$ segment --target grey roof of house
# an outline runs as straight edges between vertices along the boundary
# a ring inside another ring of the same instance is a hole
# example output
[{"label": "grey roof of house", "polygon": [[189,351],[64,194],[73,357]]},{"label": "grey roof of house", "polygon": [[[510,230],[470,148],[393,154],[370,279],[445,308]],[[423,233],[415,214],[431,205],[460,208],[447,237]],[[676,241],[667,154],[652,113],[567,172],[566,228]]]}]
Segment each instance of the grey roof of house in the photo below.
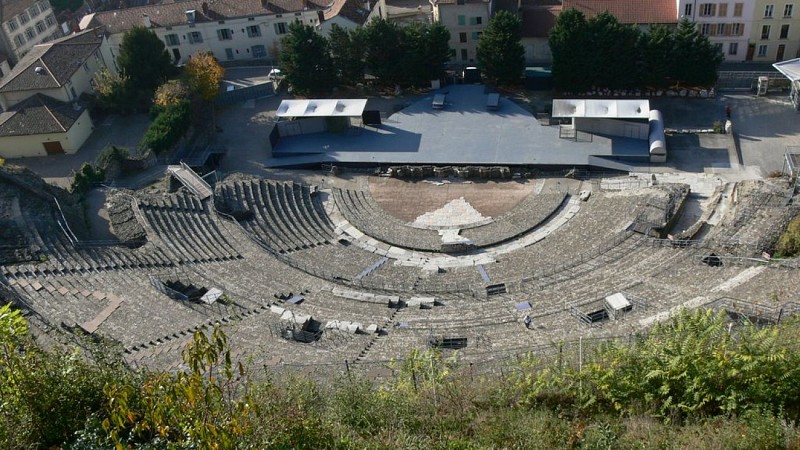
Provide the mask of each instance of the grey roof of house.
[{"label": "grey roof of house", "polygon": [[262,4],[262,0],[188,0],[174,3],[151,5],[96,13],[91,23],[93,27],[97,26],[102,27],[104,31],[110,34],[123,33],[135,27],[144,25],[144,15],[148,15],[152,28],[156,28],[188,24],[186,11],[195,10],[195,23],[216,21],[240,17],[245,17],[303,11],[305,9],[323,9],[330,6],[333,0],[270,0]]},{"label": "grey roof of house", "polygon": [[48,43],[34,46],[3,80],[0,84],[0,92],[7,92],[52,89],[63,86],[82,65],[84,61],[98,49],[101,43],[101,38],[97,37],[92,29],[82,33],[68,36]]},{"label": "grey roof of house", "polygon": [[42,94],[35,94],[27,99],[0,113],[0,137],[60,133],[68,131],[82,114],[83,108],[76,109],[70,104],[52,98]]},{"label": "grey roof of house", "polygon": [[13,17],[19,14],[34,4],[39,2],[36,0],[2,0],[0,3],[0,17],[4,21],[8,20]]}]

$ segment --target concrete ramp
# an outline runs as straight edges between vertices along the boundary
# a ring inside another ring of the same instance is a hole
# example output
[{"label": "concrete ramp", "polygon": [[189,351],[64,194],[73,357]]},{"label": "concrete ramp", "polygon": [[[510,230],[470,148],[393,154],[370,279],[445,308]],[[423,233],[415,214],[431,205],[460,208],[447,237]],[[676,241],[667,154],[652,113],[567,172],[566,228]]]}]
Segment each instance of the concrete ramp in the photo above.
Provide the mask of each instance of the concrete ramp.
[{"label": "concrete ramp", "polygon": [[185,163],[181,162],[181,165],[172,165],[168,166],[167,171],[184,185],[188,189],[202,201],[214,194],[209,184]]}]

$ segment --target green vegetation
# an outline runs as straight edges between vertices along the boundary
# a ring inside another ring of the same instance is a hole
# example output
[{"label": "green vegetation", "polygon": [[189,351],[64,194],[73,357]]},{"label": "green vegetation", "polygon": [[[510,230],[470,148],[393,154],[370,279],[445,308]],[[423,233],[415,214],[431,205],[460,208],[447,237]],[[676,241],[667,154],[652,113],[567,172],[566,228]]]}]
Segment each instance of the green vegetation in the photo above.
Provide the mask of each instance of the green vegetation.
[{"label": "green vegetation", "polygon": [[77,172],[74,173],[74,176],[70,186],[70,191],[79,195],[82,196],[92,189],[95,184],[105,181],[105,170],[101,168],[96,167],[89,163],[84,163]]},{"label": "green vegetation", "polygon": [[605,12],[587,20],[584,14],[574,9],[568,9],[559,15],[549,39],[553,60],[553,77],[557,88],[564,91],[579,92],[594,88],[622,89],[649,88],[664,89],[680,87],[708,87],[713,85],[717,78],[717,70],[724,57],[705,35],[701,34],[695,24],[683,19],[676,28],[654,25],[646,34],[637,25],[622,25],[613,15]]},{"label": "green vegetation", "polygon": [[279,59],[282,71],[287,81],[298,93],[307,94],[325,92],[335,86],[335,77],[329,52],[327,39],[323,36],[316,32],[315,28],[298,21],[294,21],[289,25],[288,34],[281,39],[281,50]]},{"label": "green vegetation", "polygon": [[75,11],[83,5],[83,0],[50,0],[50,3],[56,12],[59,13],[65,11]]},{"label": "green vegetation", "polygon": [[189,102],[184,100],[174,104],[159,108],[154,120],[145,133],[140,144],[143,149],[150,149],[159,154],[169,149],[176,144],[183,136],[189,128],[191,124],[191,115],[192,111]]},{"label": "green vegetation", "polygon": [[518,83],[522,77],[524,68],[524,49],[520,43],[521,35],[521,18],[505,11],[500,11],[490,20],[486,30],[480,37],[478,44],[477,55],[480,68],[486,77],[500,84],[508,85]]},{"label": "green vegetation", "polygon": [[317,33],[313,27],[297,22],[290,24],[288,34],[281,40],[280,65],[284,75],[293,88],[302,94],[326,93],[339,84],[354,85],[364,81],[365,70],[383,85],[423,85],[442,76],[444,64],[450,59],[449,31],[440,23],[430,24],[415,23],[404,26],[378,18],[361,28],[348,31],[334,24],[328,38]]},{"label": "green vegetation", "polygon": [[0,309],[0,448],[47,448],[60,445],[75,449],[102,448],[432,448],[437,449],[508,448],[725,448],[754,449],[798,448],[800,433],[795,424],[800,415],[800,352],[797,345],[800,325],[796,320],[761,329],[749,324],[730,326],[726,315],[702,311],[682,312],[664,324],[655,326],[647,336],[585,348],[583,365],[579,366],[570,346],[558,344],[552,358],[524,356],[504,368],[505,375],[477,376],[472,369],[435,351],[412,351],[405,360],[391,364],[396,376],[381,383],[369,382],[352,371],[320,382],[288,375],[253,374],[232,360],[225,335],[217,327],[207,335],[198,331],[183,354],[187,371],[175,373],[130,372],[101,354],[46,353],[36,348],[20,315],[6,306]]},{"label": "green vegetation", "polygon": [[125,114],[148,109],[157,87],[178,73],[173,64],[163,41],[152,31],[143,27],[135,27],[124,34],[117,58],[121,74],[113,74],[106,70],[99,72],[96,78],[96,88],[101,106],[111,111]]},{"label": "green vegetation", "polygon": [[789,223],[786,229],[779,239],[776,248],[776,257],[792,257],[800,255],[800,216],[795,216]]}]

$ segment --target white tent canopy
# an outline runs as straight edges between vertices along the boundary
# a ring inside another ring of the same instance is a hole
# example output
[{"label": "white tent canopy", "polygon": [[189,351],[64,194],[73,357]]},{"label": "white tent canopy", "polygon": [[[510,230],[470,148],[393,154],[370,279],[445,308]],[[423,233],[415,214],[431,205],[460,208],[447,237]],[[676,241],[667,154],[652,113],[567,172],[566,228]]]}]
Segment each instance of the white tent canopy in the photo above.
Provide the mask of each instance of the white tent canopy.
[{"label": "white tent canopy", "polygon": [[782,74],[788,78],[792,82],[800,80],[800,58],[797,58],[789,60],[775,63],[772,65]]},{"label": "white tent canopy", "polygon": [[364,111],[367,101],[366,99],[310,99],[306,100],[283,100],[276,111],[276,117],[329,117],[333,116],[348,117],[360,117]]},{"label": "white tent canopy", "polygon": [[800,111],[800,85],[800,62],[800,58],[796,58],[790,60],[774,63],[773,66],[782,74],[790,80],[791,87],[790,94],[790,99],[795,109]]},{"label": "white tent canopy", "polygon": [[648,119],[650,110],[649,100],[626,100],[604,99],[554,99],[553,104],[552,117],[558,117],[573,118],[577,117],[588,118],[603,118],[620,119],[625,118],[634,119]]}]

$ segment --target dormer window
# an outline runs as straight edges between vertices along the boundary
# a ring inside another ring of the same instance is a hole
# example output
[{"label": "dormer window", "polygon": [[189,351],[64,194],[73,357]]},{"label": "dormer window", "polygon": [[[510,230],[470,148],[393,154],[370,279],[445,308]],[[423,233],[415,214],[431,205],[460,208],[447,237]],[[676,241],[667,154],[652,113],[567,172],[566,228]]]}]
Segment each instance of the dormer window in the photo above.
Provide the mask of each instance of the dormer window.
[{"label": "dormer window", "polygon": [[189,23],[195,23],[196,15],[196,10],[192,9],[194,10],[188,10],[185,12],[188,24]]}]

